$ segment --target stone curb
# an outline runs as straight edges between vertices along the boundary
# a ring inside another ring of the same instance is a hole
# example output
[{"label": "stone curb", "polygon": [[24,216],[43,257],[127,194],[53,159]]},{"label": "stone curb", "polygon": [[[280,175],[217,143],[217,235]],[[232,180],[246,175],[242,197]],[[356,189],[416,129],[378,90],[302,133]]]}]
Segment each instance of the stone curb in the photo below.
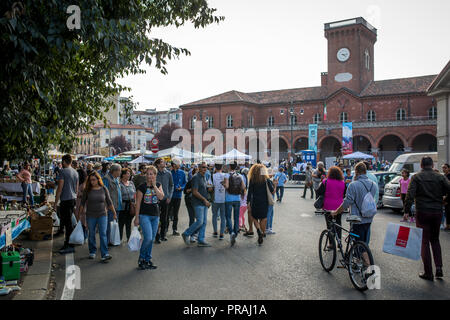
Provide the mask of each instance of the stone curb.
[{"label": "stone curb", "polygon": [[30,266],[28,271],[24,276],[21,290],[17,292],[13,299],[14,300],[45,300],[47,293],[51,274],[52,262],[53,236],[51,240],[43,241],[35,241],[27,240],[22,242],[24,247],[28,247],[34,249],[34,261],[32,266]]}]

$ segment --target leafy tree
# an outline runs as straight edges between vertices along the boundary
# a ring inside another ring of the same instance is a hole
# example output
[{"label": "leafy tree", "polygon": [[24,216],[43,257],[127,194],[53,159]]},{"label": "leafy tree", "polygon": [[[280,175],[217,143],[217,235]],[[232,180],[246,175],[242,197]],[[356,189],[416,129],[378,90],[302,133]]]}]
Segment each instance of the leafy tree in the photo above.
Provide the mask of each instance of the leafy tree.
[{"label": "leafy tree", "polygon": [[125,137],[126,136],[121,135],[113,138],[110,143],[110,146],[114,148],[115,152],[114,153],[115,155],[123,152],[130,151],[132,147],[130,142],[127,141]]},{"label": "leafy tree", "polygon": [[[156,137],[159,141],[159,150],[162,150],[170,148],[175,146],[180,142],[176,141],[171,141],[171,137],[174,130],[181,128],[179,126],[174,123],[170,123],[172,124],[167,124],[163,126],[159,132],[155,134],[155,139]],[[150,145],[148,141],[147,145],[147,149],[151,150],[150,149]]]},{"label": "leafy tree", "polygon": [[[0,159],[23,159],[32,156],[42,156],[45,146],[58,145],[61,151],[68,152],[72,149],[78,132],[88,130],[97,119],[105,120],[102,113],[114,105],[110,98],[129,88],[117,84],[116,80],[127,75],[146,73],[141,67],[141,63],[153,65],[163,73],[167,73],[166,65],[168,60],[191,54],[187,49],[174,47],[162,40],[150,36],[153,28],[173,25],[179,27],[190,21],[197,29],[225,19],[215,15],[216,9],[209,8],[206,0],[82,0],[75,1],[81,10],[81,29],[69,30],[66,23],[71,14],[66,13],[68,6],[74,4],[72,0],[1,0],[0,5],[0,44],[1,48],[0,83],[0,121],[2,125],[0,132]],[[131,112],[133,104],[129,103],[127,113]]]}]

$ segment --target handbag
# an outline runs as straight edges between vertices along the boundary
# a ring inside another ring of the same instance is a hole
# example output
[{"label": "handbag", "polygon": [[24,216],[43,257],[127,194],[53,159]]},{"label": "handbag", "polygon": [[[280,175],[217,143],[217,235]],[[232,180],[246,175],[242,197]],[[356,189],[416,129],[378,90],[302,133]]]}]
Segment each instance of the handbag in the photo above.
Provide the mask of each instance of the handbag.
[{"label": "handbag", "polygon": [[314,207],[317,209],[322,209],[324,205],[324,201],[326,189],[326,180],[322,182],[319,187],[316,191],[316,195],[318,195],[318,197],[315,201],[314,203]]},{"label": "handbag", "polygon": [[[125,210],[133,217],[136,215],[136,211],[135,202],[134,204],[132,200],[129,200],[130,201],[126,202],[126,206]],[[125,186],[126,191],[127,189],[128,198],[130,199],[130,195],[127,187]]]},{"label": "handbag", "polygon": [[273,206],[274,204],[274,202],[272,194],[270,191],[267,180],[266,183],[266,187],[268,202],[269,206]]},{"label": "handbag", "polygon": [[399,224],[389,223],[387,227],[386,232],[383,248],[383,252],[414,260],[419,260],[421,256],[421,252],[423,229],[414,227],[401,225]]}]

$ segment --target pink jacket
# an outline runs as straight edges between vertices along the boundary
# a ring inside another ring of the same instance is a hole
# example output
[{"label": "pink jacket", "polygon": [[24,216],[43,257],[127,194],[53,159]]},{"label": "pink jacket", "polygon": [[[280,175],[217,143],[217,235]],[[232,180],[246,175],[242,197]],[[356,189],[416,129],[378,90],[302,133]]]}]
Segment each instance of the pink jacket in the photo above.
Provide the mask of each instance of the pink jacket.
[{"label": "pink jacket", "polygon": [[326,210],[335,210],[343,203],[345,188],[345,182],[343,181],[331,179],[326,179],[326,188],[324,200],[324,204],[323,209]]}]

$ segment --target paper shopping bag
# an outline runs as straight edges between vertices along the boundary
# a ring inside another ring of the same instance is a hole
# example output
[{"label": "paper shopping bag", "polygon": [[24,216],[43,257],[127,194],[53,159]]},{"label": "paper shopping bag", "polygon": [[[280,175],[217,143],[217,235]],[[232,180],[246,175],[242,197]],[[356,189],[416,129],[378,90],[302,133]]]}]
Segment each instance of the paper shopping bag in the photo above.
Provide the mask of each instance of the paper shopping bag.
[{"label": "paper shopping bag", "polygon": [[383,252],[395,255],[414,260],[419,260],[421,256],[422,235],[423,231],[421,228],[419,228],[392,223],[389,223],[387,227],[386,234],[383,247]]}]

